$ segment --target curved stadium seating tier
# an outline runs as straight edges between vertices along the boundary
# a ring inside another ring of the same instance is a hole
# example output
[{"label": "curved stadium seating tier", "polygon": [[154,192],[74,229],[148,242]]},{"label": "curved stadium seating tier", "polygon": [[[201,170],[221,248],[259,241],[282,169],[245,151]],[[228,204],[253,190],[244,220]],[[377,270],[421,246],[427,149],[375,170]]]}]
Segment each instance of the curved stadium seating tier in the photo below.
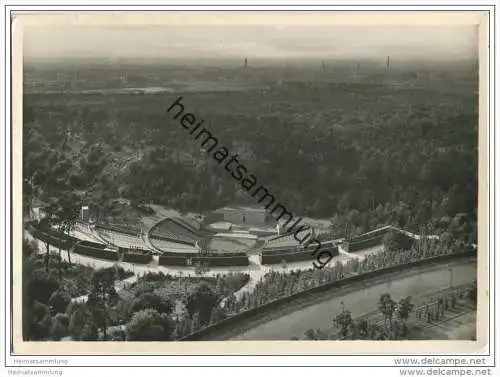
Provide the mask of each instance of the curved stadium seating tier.
[{"label": "curved stadium seating tier", "polygon": [[195,235],[198,235],[198,232],[200,225],[197,221],[195,225],[194,226],[192,222],[180,217],[174,217],[171,219],[179,225],[183,227],[187,230]]},{"label": "curved stadium seating tier", "polygon": [[197,239],[189,238],[189,239],[181,235],[176,234],[172,231],[168,231],[164,229],[160,230],[154,229],[152,229],[150,233],[150,238],[154,238],[160,240],[168,241],[176,243],[184,244],[185,245],[194,246],[196,243]]},{"label": "curved stadium seating tier", "polygon": [[100,249],[105,249],[106,247],[106,245],[101,243],[91,242],[93,241],[89,241],[83,240],[85,241],[79,241],[79,245],[82,246],[87,246]]},{"label": "curved stadium seating tier", "polygon": [[106,249],[105,245],[87,241],[81,241],[75,238],[50,229],[44,230],[37,229],[37,228],[33,226],[28,228],[28,231],[36,238],[52,246],[66,250],[72,249],[72,251],[78,254],[85,255],[97,258],[111,260],[118,260],[118,253],[112,250]]},{"label": "curved stadium seating tier", "polygon": [[98,228],[116,232],[119,233],[123,233],[131,235],[136,236],[141,232],[141,229],[137,227],[133,226],[120,225],[116,224],[109,224],[101,223],[96,225],[96,228]]},{"label": "curved stadium seating tier", "polygon": [[135,234],[133,235],[129,233],[123,233],[116,230],[112,231],[108,229],[99,229],[99,233],[101,237],[110,244],[112,244],[118,247],[127,248],[148,249],[147,244],[139,237]]},{"label": "curved stadium seating tier", "polygon": [[170,240],[161,239],[154,236],[149,236],[149,240],[154,247],[159,250],[163,252],[187,253],[194,254],[198,253],[200,251],[193,245],[189,245],[177,242]]},{"label": "curved stadium seating tier", "polygon": [[331,256],[336,256],[339,254],[337,246],[325,246],[327,247],[322,247],[318,250],[312,247],[307,249],[301,250],[287,248],[271,249],[262,251],[260,258],[263,265],[270,264],[276,264],[284,262],[294,262],[305,261],[314,259],[318,256],[323,252],[328,252]]},{"label": "curved stadium seating tier", "polygon": [[181,243],[189,245],[194,245],[201,237],[199,232],[190,225],[180,219],[174,218],[167,218],[154,226],[150,231],[150,236],[156,238],[174,242]]},{"label": "curved stadium seating tier", "polygon": [[81,225],[77,224],[74,229],[71,230],[70,234],[71,236],[80,240],[94,242],[98,242],[98,240],[88,229]]},{"label": "curved stadium seating tier", "polygon": [[272,248],[275,247],[279,247],[279,245],[284,244],[291,244],[289,243],[299,244],[299,243],[295,238],[294,234],[285,234],[275,237],[271,238],[267,240],[266,247]]},{"label": "curved stadium seating tier", "polygon": [[249,233],[255,235],[259,237],[264,237],[269,236],[275,234],[275,231],[273,230],[258,229],[254,228],[250,228],[249,231]]}]

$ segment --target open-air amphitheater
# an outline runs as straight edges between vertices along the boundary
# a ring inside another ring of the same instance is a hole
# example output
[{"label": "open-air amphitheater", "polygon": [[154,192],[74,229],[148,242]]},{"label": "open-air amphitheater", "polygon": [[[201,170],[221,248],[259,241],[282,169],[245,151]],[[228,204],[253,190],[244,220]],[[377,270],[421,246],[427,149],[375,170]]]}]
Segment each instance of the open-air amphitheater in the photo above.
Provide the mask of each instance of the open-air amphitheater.
[{"label": "open-air amphitheater", "polygon": [[[121,224],[100,223],[94,224],[80,219],[68,235],[54,229],[40,229],[35,221],[28,222],[26,228],[33,238],[56,249],[69,250],[72,255],[82,256],[83,263],[104,266],[110,262],[122,264],[124,268],[139,271],[161,271],[175,275],[194,275],[196,266],[204,265],[207,275],[236,271],[247,272],[250,276],[251,286],[270,270],[299,270],[312,268],[314,256],[308,248],[304,249],[291,233],[279,234],[276,229],[276,223],[268,220],[264,211],[246,207],[226,208],[216,211],[199,218],[176,216],[163,217],[148,228]],[[383,250],[383,237],[387,232],[397,231],[417,240],[420,236],[390,226],[386,226],[352,238],[336,237],[328,238],[328,233],[325,229],[316,231],[323,234],[320,251],[325,250],[333,257],[329,263],[344,262],[354,258],[362,259],[366,255]],[[78,262],[78,257],[73,257],[74,261]]]},{"label": "open-air amphitheater", "polygon": [[[181,278],[200,276],[211,277],[237,272],[247,274],[248,278],[242,286],[232,293],[237,301],[252,293],[268,274],[276,272],[314,274],[314,255],[297,241],[293,234],[280,234],[275,222],[252,221],[244,209],[240,209],[237,217],[219,218],[211,216],[182,216],[178,213],[165,216],[156,216],[149,227],[96,223],[79,220],[69,234],[64,234],[53,228],[40,228],[40,222],[32,220],[25,223],[26,237],[37,240],[39,252],[67,250],[67,253],[58,254],[65,260],[99,269],[117,265],[134,274],[124,281],[125,285],[116,285],[119,290],[137,281],[141,274],[159,272]],[[469,251],[456,253],[452,250],[442,255],[432,255],[426,259],[406,259],[388,267],[359,274],[343,276],[340,280],[324,281],[319,285],[309,284],[307,290],[276,299],[254,308],[244,310],[221,321],[185,336],[181,340],[229,339],[234,336],[244,339],[289,339],[291,322],[312,325],[316,321],[327,323],[330,319],[320,318],[313,299],[317,294],[342,292],[345,285],[356,287],[359,281],[378,279],[379,275],[438,263],[440,271],[450,270],[450,263],[467,255],[475,256],[475,244]],[[366,258],[384,250],[384,237],[390,232],[405,236],[407,240],[426,238],[434,239],[439,237],[432,235],[423,236],[390,226],[385,226],[354,237],[341,237],[328,231],[328,227],[314,226],[314,219],[309,219],[316,235],[321,241],[321,248],[333,257],[327,265],[335,268],[340,263],[346,266],[346,271]],[[284,315],[274,333],[265,325],[259,326],[261,315],[265,314]],[[474,269],[473,262],[466,261],[464,267],[453,267],[455,273],[470,281]],[[422,281],[417,279],[416,293],[426,289],[431,291],[441,289],[441,285],[422,286]],[[401,287],[410,291],[415,283],[401,280]],[[300,318],[290,317],[285,314],[287,307],[293,309]],[[308,303],[313,305],[306,316],[300,306]],[[72,298],[72,301],[87,301],[88,295]],[[227,295],[218,303],[221,307],[225,306]],[[358,296],[355,307],[366,308],[360,302]],[[258,326],[246,334],[246,326]],[[372,282],[374,289],[381,284]],[[447,276],[439,271],[438,276]],[[311,317],[310,310],[317,314]],[[326,302],[331,304],[331,297]]]}]

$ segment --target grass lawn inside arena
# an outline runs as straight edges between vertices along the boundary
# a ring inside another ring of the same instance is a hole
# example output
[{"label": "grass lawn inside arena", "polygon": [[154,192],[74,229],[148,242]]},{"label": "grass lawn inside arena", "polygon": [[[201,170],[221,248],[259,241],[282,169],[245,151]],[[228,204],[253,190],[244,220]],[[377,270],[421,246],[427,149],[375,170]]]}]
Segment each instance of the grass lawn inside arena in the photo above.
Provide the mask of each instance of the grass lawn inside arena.
[{"label": "grass lawn inside arena", "polygon": [[333,290],[302,301],[298,303],[292,303],[283,307],[278,312],[268,313],[264,316],[250,322],[245,326],[222,333],[212,340],[289,340],[293,337],[301,338],[306,330],[313,329],[329,330],[332,326],[332,320],[341,309],[341,301],[343,301],[346,310],[350,310],[354,319],[376,309],[380,294],[390,292],[392,299],[398,301],[405,296],[416,296],[441,290],[450,286],[450,274],[447,269],[452,268],[453,280],[453,285],[469,284],[476,276],[476,261],[467,259],[448,264],[432,265],[386,275],[376,279],[372,279],[343,288]]}]

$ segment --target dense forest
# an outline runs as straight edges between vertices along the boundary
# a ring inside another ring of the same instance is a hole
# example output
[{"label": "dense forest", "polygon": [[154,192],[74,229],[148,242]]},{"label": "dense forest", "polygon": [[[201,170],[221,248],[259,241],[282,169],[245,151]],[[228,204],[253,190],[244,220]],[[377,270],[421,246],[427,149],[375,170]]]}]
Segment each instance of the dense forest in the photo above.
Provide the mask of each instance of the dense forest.
[{"label": "dense forest", "polygon": [[239,159],[293,214],[332,219],[334,228],[345,229],[346,223],[357,233],[388,223],[409,229],[440,233],[445,231],[475,243],[477,222],[477,151],[478,135],[477,78],[473,72],[452,69],[428,75],[404,72],[389,78],[373,75],[354,81],[347,79],[278,81],[270,79],[261,82],[235,91],[190,91],[182,93],[131,94],[115,93],[28,93],[24,95],[23,168],[25,209],[36,198],[47,204],[62,200],[90,204],[100,217],[118,215],[112,200],[119,198],[129,199],[135,209],[146,203],[164,204],[186,212],[202,212],[230,204],[254,204],[255,200],[191,138],[165,110],[182,94],[187,109],[204,121],[221,143],[240,155]]},{"label": "dense forest", "polygon": [[[213,277],[188,277],[182,278],[169,275],[151,273],[141,275],[133,284],[123,285],[118,283],[134,274],[117,266],[99,269],[68,263],[57,254],[39,255],[36,242],[23,239],[23,339],[28,340],[60,340],[64,338],[75,340],[172,340],[214,322],[221,320],[224,313],[218,306],[220,300],[241,288],[248,281],[249,275],[239,273],[220,275]],[[85,295],[87,300],[74,300]]]},{"label": "dense forest", "polygon": [[[318,270],[267,273],[251,292],[246,292],[238,298],[233,294],[249,280],[245,274],[189,279],[159,274],[142,275],[127,288],[120,283],[130,275],[118,268],[94,270],[62,261],[61,255],[38,255],[35,243],[23,242],[23,330],[25,339],[124,340],[169,340],[182,338],[202,328],[261,305],[349,276],[470,249],[466,244],[476,242],[477,215],[478,125],[476,73],[451,64],[438,70],[422,72],[414,67],[387,75],[375,72],[353,78],[345,74],[331,75],[327,72],[277,78],[274,71],[246,72],[230,87],[208,70],[182,71],[182,76],[205,83],[203,90],[194,86],[184,90],[151,93],[87,92],[83,89],[113,88],[124,83],[113,81],[117,73],[113,67],[89,68],[79,76],[93,77],[68,87],[82,89],[69,91],[25,90],[23,109],[23,203],[25,211],[41,203],[64,232],[72,228],[81,204],[88,204],[100,220],[131,226],[149,209],[145,204],[160,204],[186,212],[202,212],[233,204],[255,204],[255,200],[195,142],[166,109],[181,95],[187,110],[203,121],[224,146],[239,155],[239,159],[294,215],[330,219],[333,232],[363,233],[377,226],[391,224],[421,233],[442,235],[439,240],[421,240],[409,246],[386,247],[385,252]],[[332,324],[344,336],[362,333],[359,338],[382,339],[406,337],[405,327],[387,325],[369,328],[346,316],[344,309]],[[134,67],[135,86],[168,86],[167,68]],[[438,306],[418,314],[436,321],[445,306]],[[47,83],[51,72],[42,71],[40,81]],[[72,298],[87,294],[87,302],[73,302]],[[324,338],[310,329],[307,339]],[[397,305],[388,297],[381,309]],[[383,238],[386,246],[395,240]]]}]

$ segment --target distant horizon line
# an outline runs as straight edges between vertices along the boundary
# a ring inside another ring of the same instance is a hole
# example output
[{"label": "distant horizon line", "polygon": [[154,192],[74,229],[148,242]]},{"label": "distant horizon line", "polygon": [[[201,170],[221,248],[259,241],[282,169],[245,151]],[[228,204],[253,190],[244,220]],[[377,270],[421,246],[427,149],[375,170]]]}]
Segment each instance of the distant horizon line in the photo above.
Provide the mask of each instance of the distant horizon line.
[{"label": "distant horizon line", "polygon": [[[242,66],[247,58],[249,63],[262,61],[286,64],[288,62],[295,62],[299,61],[306,62],[332,62],[336,61],[340,62],[353,61],[362,62],[360,61],[379,62],[385,65],[388,55],[392,62],[439,62],[453,60],[474,61],[478,61],[478,55],[462,54],[452,54],[432,56],[410,56],[392,55],[388,54],[378,57],[342,56],[330,57],[326,56],[302,57],[291,56],[289,57],[254,57],[250,56],[234,57],[201,57],[197,56],[173,57],[118,56],[114,57],[102,56],[81,56],[77,55],[73,56],[23,56],[24,62],[33,61],[39,61],[54,62],[69,61],[88,62],[92,61],[107,62],[119,61],[142,62],[192,62],[195,64],[202,62],[241,62]],[[196,58],[196,62],[192,61]]]}]

